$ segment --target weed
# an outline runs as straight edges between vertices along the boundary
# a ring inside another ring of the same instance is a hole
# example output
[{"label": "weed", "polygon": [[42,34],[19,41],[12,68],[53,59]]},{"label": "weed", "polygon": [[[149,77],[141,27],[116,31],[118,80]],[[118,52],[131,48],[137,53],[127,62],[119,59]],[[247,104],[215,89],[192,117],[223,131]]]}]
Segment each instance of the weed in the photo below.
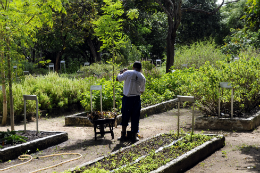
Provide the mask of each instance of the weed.
[{"label": "weed", "polygon": [[224,149],[222,152],[222,157],[226,157],[225,158],[227,157],[227,153]]},{"label": "weed", "polygon": [[203,162],[199,164],[201,165],[200,166],[204,167],[205,165],[205,163]]}]

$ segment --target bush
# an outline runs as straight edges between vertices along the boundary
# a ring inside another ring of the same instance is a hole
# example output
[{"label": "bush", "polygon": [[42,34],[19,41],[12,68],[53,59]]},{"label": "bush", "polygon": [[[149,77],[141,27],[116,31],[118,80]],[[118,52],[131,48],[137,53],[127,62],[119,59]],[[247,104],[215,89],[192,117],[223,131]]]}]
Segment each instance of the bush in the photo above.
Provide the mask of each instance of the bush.
[{"label": "bush", "polygon": [[209,64],[214,64],[218,61],[220,60],[224,60],[226,57],[226,55],[222,54],[221,49],[217,48],[217,46],[214,41],[208,40],[210,41],[203,41],[205,42],[200,41],[196,42],[189,46],[183,46],[175,51],[174,68],[177,69],[184,69],[183,64],[187,64],[187,67],[194,67],[198,69],[200,66],[204,65],[207,60],[211,63]]},{"label": "bush", "polygon": [[[36,95],[38,99],[39,105],[39,109],[43,110],[47,109],[58,108],[68,108],[69,104],[78,103],[82,100],[82,94],[90,90],[90,86],[94,84],[98,80],[92,76],[87,79],[81,79],[83,78],[75,79],[71,79],[59,77],[57,73],[51,73],[44,76],[40,76],[36,78],[30,75],[25,77],[26,78],[20,82],[22,83],[14,83],[13,86],[14,108],[16,119],[18,116],[22,116],[24,109],[23,95]],[[28,101],[26,108],[27,112],[36,112],[36,108],[35,101],[33,102]],[[2,92],[0,92],[0,101],[4,100],[3,99]],[[9,97],[9,90],[7,84],[7,97]],[[0,107],[0,112],[2,111],[2,107]],[[9,102],[9,98],[8,99]]]},{"label": "bush", "polygon": [[142,70],[150,71],[156,66],[153,64],[149,61],[144,61],[140,62],[142,63]]},{"label": "bush", "polygon": [[[91,76],[95,76],[99,78],[103,78],[104,76],[108,81],[109,79],[113,74],[113,67],[111,64],[95,63],[94,63],[89,66],[85,66],[80,69],[87,77]],[[119,67],[115,66],[115,75],[119,73]]]},{"label": "bush", "polygon": [[[113,84],[112,80],[107,81],[105,78],[103,78],[94,85],[102,85],[102,110],[109,111],[111,111],[113,107]],[[115,80],[115,102],[116,104],[115,108],[118,108],[116,109],[121,110],[121,106],[123,93],[123,82],[116,82]],[[98,91],[92,91],[93,110],[101,111],[100,110],[100,92]],[[83,100],[81,100],[81,103],[87,112],[91,110],[90,101],[90,91],[86,91],[83,95]]]},{"label": "bush", "polygon": [[[218,115],[218,100],[220,96],[219,87],[219,82],[230,82],[234,89],[234,108],[235,112],[234,113],[237,117],[245,113],[249,113],[253,109],[260,104],[260,94],[259,96],[260,87],[259,82],[260,72],[259,68],[260,62],[258,58],[253,57],[249,59],[246,55],[241,54],[239,61],[228,63],[221,61],[217,62],[214,66],[208,62],[197,70],[193,68],[191,73],[183,75],[183,78],[186,84],[181,86],[180,87],[181,93],[185,95],[191,95],[195,96],[197,105],[202,112],[206,115]],[[221,105],[221,110],[225,111],[225,113],[230,113],[231,98],[231,94],[229,89],[223,89],[223,93]]]},{"label": "bush", "polygon": [[260,30],[257,32],[253,32],[245,28],[241,30],[239,29],[231,29],[232,35],[230,36],[226,36],[224,40],[225,44],[226,45],[222,46],[222,52],[228,55],[230,55],[230,61],[236,56],[241,52],[239,51],[244,51],[248,49],[249,47],[258,48],[260,47]]}]

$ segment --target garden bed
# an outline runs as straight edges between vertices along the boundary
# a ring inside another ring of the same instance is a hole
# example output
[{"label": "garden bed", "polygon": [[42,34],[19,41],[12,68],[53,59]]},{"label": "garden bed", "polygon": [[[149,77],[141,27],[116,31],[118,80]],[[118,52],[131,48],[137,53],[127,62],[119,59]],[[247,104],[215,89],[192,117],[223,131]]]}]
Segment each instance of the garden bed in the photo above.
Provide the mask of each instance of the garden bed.
[{"label": "garden bed", "polygon": [[198,134],[194,135],[191,143],[189,134],[181,134],[179,139],[176,134],[161,134],[151,138],[147,139],[139,142],[130,146],[123,148],[112,153],[108,155],[86,163],[75,168],[71,171],[78,173],[86,171],[84,170],[104,169],[108,172],[124,173],[129,172],[148,172],[152,171],[157,172],[182,172],[187,169],[196,164],[217,150],[224,146],[225,139],[223,136],[209,135],[204,135]]},{"label": "garden bed", "polygon": [[[176,108],[178,99],[173,99],[168,101],[167,101],[154,105],[146,107],[141,109],[140,118],[144,118],[153,114],[165,112],[174,108]],[[79,113],[68,116],[65,117],[65,126],[85,126],[92,127],[93,125],[93,124],[89,119],[87,116],[87,112],[83,112]],[[118,115],[116,119],[117,119],[117,124],[121,123],[122,115]]]},{"label": "garden bed", "polygon": [[232,119],[230,118],[222,117],[218,118],[217,116],[200,116],[195,119],[195,127],[196,129],[211,130],[225,130],[232,131],[230,130],[241,131],[249,131],[253,130],[258,126],[260,125],[260,112],[258,109],[258,112],[257,112],[252,115],[247,115],[243,117],[233,117]]},{"label": "garden bed", "polygon": [[5,161],[17,158],[19,156],[25,153],[32,153],[36,151],[37,150],[41,150],[61,143],[68,140],[68,134],[65,132],[56,132],[40,131],[37,136],[35,131],[29,131],[27,130],[25,134],[23,131],[17,131],[22,133],[17,133],[21,136],[28,138],[25,143],[18,143],[11,145],[12,144],[3,145],[3,148],[0,149],[0,157],[2,161]]}]

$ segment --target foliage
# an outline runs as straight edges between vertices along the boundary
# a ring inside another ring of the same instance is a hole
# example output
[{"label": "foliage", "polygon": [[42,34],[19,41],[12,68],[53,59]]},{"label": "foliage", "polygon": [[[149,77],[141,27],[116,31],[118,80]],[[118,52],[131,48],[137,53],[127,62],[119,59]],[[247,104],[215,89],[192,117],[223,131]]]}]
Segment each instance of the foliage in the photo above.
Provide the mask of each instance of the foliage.
[{"label": "foliage", "polygon": [[228,30],[231,28],[237,29],[240,28],[240,29],[243,28],[244,24],[243,20],[240,20],[244,13],[244,9],[246,5],[247,0],[241,0],[236,3],[229,3],[224,6],[220,9],[221,13],[221,18],[222,16],[221,22]]},{"label": "foliage", "polygon": [[98,20],[91,22],[93,23],[95,27],[94,26],[95,35],[99,37],[103,44],[100,48],[100,50],[107,49],[113,49],[111,50],[110,50],[114,57],[114,52],[120,48],[119,46],[123,44],[124,42],[124,37],[122,31],[122,25],[123,19],[120,19],[120,16],[125,12],[122,8],[122,2],[117,0],[118,1],[114,2],[111,0],[103,0],[106,4],[100,9],[103,10],[103,14]]},{"label": "foliage", "polygon": [[[108,80],[110,79],[113,73],[113,66],[110,64],[98,63],[94,63],[89,66],[87,66],[81,67],[80,71],[83,71],[84,75],[89,76],[87,77],[92,76],[94,76],[99,78],[103,78],[104,77]],[[117,68],[114,70],[119,72],[119,68],[116,66],[115,67]]]},{"label": "foliage", "polygon": [[[61,108],[59,107],[67,108],[71,104],[80,102],[82,95],[85,91],[89,91],[91,85],[95,84],[96,80],[94,77],[90,77],[87,79],[80,78],[76,79],[71,79],[59,77],[57,73],[51,73],[44,76],[39,76],[36,78],[30,75],[25,77],[26,78],[20,82],[22,83],[16,83],[13,85],[14,105],[15,114],[17,118],[22,115],[24,109],[23,107],[24,103],[23,99],[23,95],[36,95],[38,99],[39,105],[39,109],[43,110],[55,108]],[[33,102],[27,101],[27,105],[26,108],[27,112],[36,112],[36,106],[35,101]],[[0,92],[0,100],[2,101],[3,97]],[[0,112],[2,111],[2,107],[0,107]],[[8,94],[8,89],[7,92]]]},{"label": "foliage", "polygon": [[123,63],[121,59],[122,65],[128,64],[126,63],[130,62],[133,62],[141,59],[142,52],[138,50],[138,49],[135,45],[131,44],[131,42],[129,39],[122,47],[121,45],[120,52],[122,54],[123,58]]},{"label": "foliage", "polygon": [[242,29],[244,26],[244,20],[241,20],[241,18],[244,14],[244,9],[246,5],[247,0],[241,0],[235,3],[229,3],[221,7],[220,11],[221,19],[220,24],[221,30],[218,34],[218,37],[216,41],[219,44],[224,44],[223,39],[224,38],[228,35],[232,34],[231,33],[230,29],[232,28],[235,29]]},{"label": "foliage", "polygon": [[174,69],[182,69],[184,68],[183,64],[187,64],[187,68],[192,67],[198,68],[202,65],[207,61],[211,62],[210,63],[210,64],[214,64],[219,60],[224,60],[226,56],[222,54],[221,50],[217,48],[217,46],[213,40],[208,40],[210,41],[198,41],[194,43],[189,46],[183,46],[176,50],[175,53],[175,58]]},{"label": "foliage", "polygon": [[0,147],[2,143],[7,144],[14,144],[20,142],[26,142],[26,139],[29,139],[26,137],[24,137],[17,134],[19,132],[15,131],[11,131],[8,129],[7,128],[7,132],[5,132],[1,131],[0,134],[0,143],[1,141]]},{"label": "foliage", "polygon": [[[125,20],[123,24],[124,28],[124,31],[128,36],[131,41],[131,44],[136,46],[141,53],[141,57],[137,60],[144,59],[149,59],[154,57],[154,55],[160,58],[165,50],[166,44],[165,40],[166,38],[168,24],[167,21],[167,17],[164,13],[160,12],[160,10],[154,0],[145,0],[147,1],[138,0],[130,1],[124,2],[124,8],[127,12],[130,9],[138,9],[139,16],[135,19],[131,20]],[[128,18],[125,15],[124,18]]]},{"label": "foliage", "polygon": [[245,19],[246,25],[246,27],[250,29],[252,31],[253,31],[257,32],[260,28],[260,4],[259,0],[248,0],[247,3],[245,10],[245,14],[246,13],[242,18],[243,19]]},{"label": "foliage", "polygon": [[[219,94],[219,82],[231,82],[235,90],[234,103],[235,116],[239,116],[242,114],[247,113],[259,104],[259,97],[258,93],[260,89],[258,81],[259,75],[259,70],[260,56],[258,50],[250,48],[246,51],[241,51],[239,56],[240,60],[229,63],[225,60],[229,57],[221,54],[219,49],[215,47],[214,42],[198,42],[189,48],[186,47],[178,49],[183,57],[185,63],[193,60],[194,65],[188,68],[176,68],[174,72],[165,74],[159,68],[155,68],[149,61],[142,61],[143,73],[146,78],[146,87],[145,92],[141,95],[142,107],[153,105],[173,98],[177,95],[194,95],[196,99],[196,104],[205,115],[217,115],[217,111]],[[102,94],[103,110],[111,111],[112,105],[113,92],[112,85],[112,78],[109,74],[112,70],[112,65],[98,64],[92,64],[81,69],[90,75],[86,78],[67,78],[66,75],[59,75],[55,73],[51,73],[47,75],[35,77],[27,76],[19,83],[14,83],[14,99],[16,116],[22,114],[23,110],[23,94],[32,94],[37,95],[39,102],[39,109],[51,109],[57,107],[61,107],[65,108],[74,103],[80,103],[86,110],[90,110],[90,85],[102,85],[103,89]],[[115,98],[117,111],[120,111],[123,83],[115,82]],[[224,89],[221,109],[229,113],[230,111],[230,91]],[[93,91],[93,106],[94,110],[100,110],[100,95],[99,91]],[[35,112],[35,102],[27,102],[27,112]],[[92,73],[97,73],[101,78],[93,77]],[[0,102],[3,98],[1,92],[0,94]],[[194,54],[193,58],[190,58],[192,51]],[[127,67],[131,70],[132,66]]]},{"label": "foliage", "polygon": [[151,71],[155,66],[149,61],[143,61],[141,62],[142,66],[142,70]]},{"label": "foliage", "polygon": [[244,28],[242,29],[231,29],[232,33],[232,35],[231,36],[227,36],[224,40],[225,44],[226,45],[222,46],[222,52],[230,56],[231,57],[237,56],[240,52],[241,50],[245,50],[249,48],[250,47],[259,48],[260,46],[260,30],[256,32],[253,32]]},{"label": "foliage", "polygon": [[163,134],[160,136],[152,138],[147,141],[132,146],[129,150],[125,150],[121,152],[118,152],[114,154],[111,154],[102,159],[101,159],[93,164],[87,166],[78,170],[86,173],[90,172],[90,170],[95,171],[112,171],[118,173],[122,173],[135,172],[133,173],[142,172],[150,172],[164,165],[182,155],[185,153],[190,151],[195,148],[212,139],[215,136],[209,136],[201,134],[194,134],[191,141],[190,134],[181,133],[182,138],[176,141],[177,137],[176,133],[167,134]]},{"label": "foliage", "polygon": [[[86,37],[90,35],[92,31],[91,25],[91,21],[95,19],[97,13],[96,6],[93,1],[81,1],[67,0],[62,2],[67,13],[66,14],[59,12],[53,12],[52,15],[54,22],[52,27],[47,26],[45,25],[37,34],[38,42],[33,48],[43,53],[56,64],[54,68],[58,69],[60,60],[65,60],[68,68],[68,72],[76,72],[78,69],[80,64],[71,62],[79,57],[77,56],[86,55],[85,48],[83,52],[80,46],[84,45]],[[70,53],[73,52],[73,55]]]},{"label": "foliage", "polygon": [[[102,85],[102,109],[105,111],[109,111],[111,110],[113,106],[113,101],[112,103],[113,97],[113,89],[112,80],[107,80],[104,78],[101,79],[101,80],[96,83],[96,85]],[[123,89],[123,83],[119,82],[116,82],[115,85],[115,98],[116,108],[119,110],[121,110],[122,97]],[[81,103],[85,109],[85,110],[89,111],[91,110],[90,99],[90,91],[87,91],[82,94],[83,98],[83,100],[81,100]],[[93,110],[100,111],[100,92],[98,91],[92,91],[92,99],[94,104],[93,105]]]},{"label": "foliage", "polygon": [[24,60],[22,61],[18,64],[18,70],[21,70],[19,74],[17,75],[19,76],[23,75],[23,71],[29,71],[30,74],[37,74],[35,75],[39,74],[46,75],[49,70],[47,68],[46,63],[49,63],[50,61],[51,60],[41,61],[38,63],[41,64],[42,67],[40,68],[38,67],[40,66],[32,62],[26,61],[28,60]]},{"label": "foliage", "polygon": [[[72,73],[76,73],[79,69],[80,71],[80,67],[84,64],[85,60],[83,57],[78,58],[74,57],[67,57],[65,63],[66,61],[66,73],[70,74]],[[63,66],[62,69],[64,69]],[[63,72],[65,71],[63,70],[62,70]]]},{"label": "foliage", "polygon": [[[227,63],[223,61],[219,61],[214,66],[207,62],[202,66],[199,69],[189,68],[190,74],[183,75],[185,80],[185,84],[180,87],[182,94],[187,95],[191,95],[195,96],[197,105],[202,112],[206,115],[210,115],[214,116],[218,114],[218,100],[220,96],[219,86],[219,82],[229,82],[233,87],[235,91],[234,96],[234,111],[235,116],[240,116],[245,113],[248,113],[260,104],[259,99],[259,91],[260,91],[258,78],[260,74],[259,67],[260,62],[259,59],[259,55],[256,57],[252,57],[248,56],[249,54],[243,53],[239,55],[240,59],[237,61]],[[230,114],[230,110],[231,98],[230,90],[224,88],[221,105],[221,109],[226,113]]]},{"label": "foliage", "polygon": [[[176,42],[184,45],[188,44],[210,37],[216,37],[220,31],[220,14],[218,11],[217,13],[213,15],[209,15],[205,13],[201,13],[197,12],[195,15],[194,12],[186,12],[183,9],[181,23],[178,29],[178,35],[176,39]],[[198,9],[206,11],[210,11],[215,8],[217,8],[217,3],[216,5],[215,1],[209,0],[186,0],[188,1],[183,1],[182,8],[189,8]]]}]

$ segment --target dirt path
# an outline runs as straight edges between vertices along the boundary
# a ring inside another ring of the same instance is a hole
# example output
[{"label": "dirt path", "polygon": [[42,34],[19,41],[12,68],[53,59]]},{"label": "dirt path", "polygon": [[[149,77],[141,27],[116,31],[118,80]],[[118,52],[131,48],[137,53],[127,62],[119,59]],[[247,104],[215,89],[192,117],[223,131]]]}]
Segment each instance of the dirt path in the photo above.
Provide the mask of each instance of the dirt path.
[{"label": "dirt path", "polygon": [[[46,172],[50,173],[55,172],[62,172],[107,154],[131,144],[131,143],[126,142],[122,144],[116,138],[120,136],[121,129],[121,125],[114,129],[115,139],[112,139],[110,134],[106,134],[103,138],[99,137],[97,141],[95,141],[93,127],[64,127],[65,121],[64,117],[57,117],[59,118],[41,119],[39,121],[39,131],[63,131],[67,132],[69,136],[69,140],[63,143],[32,154],[33,157],[42,156],[57,153],[80,153],[83,157],[78,160],[67,163],[57,167],[40,172]],[[226,137],[226,146],[195,166],[186,172],[189,173],[208,173],[221,172],[225,173],[244,172],[260,172],[260,151],[258,148],[260,144],[260,140],[258,137],[260,132],[260,128],[258,128],[252,132],[237,133],[237,132],[208,131],[204,133],[213,133],[224,134]],[[177,110],[172,110],[167,112],[153,115],[144,119],[140,120],[140,134],[144,138],[148,138],[160,133],[165,133],[173,130],[177,131]],[[36,159],[27,164],[4,171],[2,173],[17,173],[21,172],[26,173],[45,167],[53,165],[78,156],[56,156],[56,157]],[[186,131],[191,129],[191,110],[187,109],[181,109],[181,127]],[[0,163],[0,169],[22,162],[17,159],[4,163]],[[34,121],[27,124],[27,130],[36,130],[36,124]],[[16,125],[14,130],[23,130],[23,125]],[[0,127],[0,131],[6,131],[8,127]],[[195,116],[199,115],[198,111]]]}]

